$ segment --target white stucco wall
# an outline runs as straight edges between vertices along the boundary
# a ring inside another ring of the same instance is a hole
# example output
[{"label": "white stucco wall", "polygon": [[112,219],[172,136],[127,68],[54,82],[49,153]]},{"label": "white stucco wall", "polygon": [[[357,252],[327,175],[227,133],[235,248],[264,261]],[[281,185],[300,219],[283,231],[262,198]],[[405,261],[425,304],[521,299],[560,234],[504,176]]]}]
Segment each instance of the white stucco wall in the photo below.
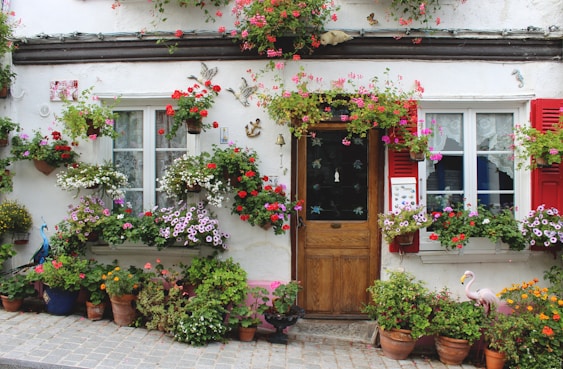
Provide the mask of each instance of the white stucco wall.
[{"label": "white stucco wall", "polygon": [[[288,62],[284,73],[287,82],[300,65],[328,81],[345,76],[350,72],[383,78],[385,68],[391,68],[390,77],[401,75],[405,89],[411,89],[415,80],[420,80],[426,90],[422,98],[431,101],[529,100],[538,97],[563,97],[563,67],[560,61],[548,62],[454,62],[393,60],[305,61]],[[49,81],[78,79],[81,88],[95,86],[95,93],[105,96],[121,95],[141,98],[168,97],[174,89],[185,88],[187,75],[199,74],[200,62],[166,62],[51,65],[41,66],[16,66],[17,78],[12,90],[12,97],[0,105],[1,113],[7,113],[24,126],[26,132],[51,125],[62,104],[49,101]],[[91,0],[13,1],[12,8],[23,23],[17,30],[18,35],[31,37],[40,33],[50,34],[78,32],[92,33],[133,32],[150,27],[150,5],[144,0],[123,0],[122,8],[111,10],[111,1]],[[384,278],[388,269],[403,268],[412,272],[436,289],[446,285],[455,293],[463,294],[458,279],[467,268],[477,273],[479,286],[497,290],[512,283],[539,277],[554,260],[550,255],[535,252],[525,261],[506,260],[495,263],[444,264],[423,264],[419,256],[390,254],[385,244],[382,250],[382,273]],[[563,0],[516,0],[487,3],[485,12],[481,1],[469,0],[464,4],[451,0],[446,2],[439,14],[442,20],[441,27],[478,30],[521,29],[530,25],[544,27],[554,24],[563,25]],[[281,183],[289,184],[289,173],[280,168],[280,148],[274,145],[277,135],[282,132],[289,143],[288,128],[275,125],[265,112],[254,105],[245,108],[225,90],[218,98],[209,116],[210,121],[217,120],[223,128],[228,126],[231,140],[240,146],[250,146],[259,152],[261,173],[270,176],[278,176]],[[216,211],[225,229],[231,232],[231,249],[226,256],[233,256],[249,273],[249,278],[256,280],[286,280],[290,278],[290,240],[288,235],[278,236],[240,222],[227,208]],[[25,264],[41,242],[38,230],[43,216],[51,227],[66,215],[66,206],[74,201],[73,194],[63,192],[55,186],[55,173],[45,177],[27,161],[14,163],[14,191],[6,198],[19,198],[33,213],[34,229],[30,244],[19,249],[13,265]],[[370,27],[364,20],[366,15],[375,10],[381,15],[379,29],[395,28],[394,22],[385,19],[384,1],[340,0],[342,7],[338,22],[328,28],[357,29]],[[267,61],[206,61],[208,66],[220,68],[213,82],[237,90],[242,76],[248,78],[247,69],[260,70]],[[229,25],[229,9],[224,9],[225,18],[214,24],[203,23],[200,13],[190,15],[181,9],[177,12],[168,12],[169,20],[160,26],[165,30],[206,28],[211,31],[223,24]],[[82,160],[93,161],[111,155],[102,141],[81,144]],[[212,130],[201,134],[199,145],[203,151],[219,143],[219,130]],[[245,135],[244,126],[257,118],[261,118],[263,130],[259,137],[249,138]],[[290,148],[288,144],[281,149],[285,168],[291,168]],[[525,79],[521,88],[513,73],[517,69]],[[40,108],[46,106],[51,110],[47,117],[40,116]],[[521,102],[525,113],[521,118],[527,120],[529,113],[526,102]]]}]

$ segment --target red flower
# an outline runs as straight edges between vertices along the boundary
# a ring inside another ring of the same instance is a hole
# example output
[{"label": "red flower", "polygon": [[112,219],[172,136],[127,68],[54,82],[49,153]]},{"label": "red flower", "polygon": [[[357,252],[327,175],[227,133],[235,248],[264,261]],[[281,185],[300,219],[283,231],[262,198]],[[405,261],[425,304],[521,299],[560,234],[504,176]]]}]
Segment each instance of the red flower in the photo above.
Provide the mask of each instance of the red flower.
[{"label": "red flower", "polygon": [[163,135],[165,132],[165,130],[163,129],[159,129],[158,132],[159,135]]},{"label": "red flower", "polygon": [[240,213],[241,211],[242,213],[243,207],[242,205],[238,205],[236,208],[236,211]]},{"label": "red flower", "polygon": [[218,128],[219,127],[219,123],[216,121],[215,120],[212,124],[213,128]]},{"label": "red flower", "polygon": [[144,216],[149,216],[149,217],[153,215],[153,213],[149,211],[146,211],[144,214]]},{"label": "red flower", "polygon": [[255,158],[254,157],[250,157],[249,160],[250,163],[254,163],[255,162]]},{"label": "red flower", "polygon": [[221,87],[219,85],[215,85],[212,87],[213,91],[217,93],[221,91]]},{"label": "red flower", "polygon": [[279,218],[278,214],[273,214],[270,216],[270,220],[275,223],[276,222],[280,219]]},{"label": "red flower", "polygon": [[547,336],[551,336],[555,333],[554,332],[552,328],[548,326],[544,326],[542,330],[542,333],[546,335]]},{"label": "red flower", "polygon": [[208,115],[208,111],[204,109],[205,110],[201,110],[200,115],[203,117],[207,117]]},{"label": "red flower", "polygon": [[244,214],[240,216],[240,219],[243,221],[247,221],[249,219],[249,215],[245,214]]},{"label": "red flower", "polygon": [[265,175],[265,176],[262,177],[263,182],[264,181],[268,181],[269,179],[269,177]]},{"label": "red flower", "polygon": [[132,212],[132,209],[128,208],[124,210],[126,211],[125,212],[129,214],[133,213]]},{"label": "red flower", "polygon": [[451,218],[456,216],[457,215],[453,212],[449,212],[451,213],[448,213],[448,217],[450,217]]},{"label": "red flower", "polygon": [[216,169],[217,167],[216,163],[208,163],[207,166],[208,169]]},{"label": "red flower", "polygon": [[51,134],[54,140],[60,140],[61,138],[61,133],[58,131],[53,131]]},{"label": "red flower", "polygon": [[256,190],[252,190],[250,194],[255,197],[256,196],[258,195],[258,191]]},{"label": "red flower", "polygon": [[247,177],[254,177],[256,173],[253,171],[250,170],[246,172],[245,175]]},{"label": "red flower", "polygon": [[172,106],[171,105],[167,105],[166,108],[166,115],[170,116],[174,116],[175,114],[175,112]]},{"label": "red flower", "polygon": [[204,82],[204,85],[207,87],[211,86],[211,82],[212,81],[208,80]]},{"label": "red flower", "polygon": [[264,188],[265,191],[270,191],[272,190],[272,186],[270,185],[266,185]]},{"label": "red flower", "polygon": [[242,199],[243,199],[247,196],[247,192],[242,190],[238,192],[238,196]]},{"label": "red flower", "polygon": [[282,231],[283,230],[285,231],[290,229],[290,226],[288,224],[284,224],[282,227]]},{"label": "red flower", "polygon": [[183,35],[184,34],[182,30],[176,30],[175,35],[177,38],[181,38]]},{"label": "red flower", "polygon": [[438,240],[439,236],[435,233],[433,233],[428,237],[432,240]]}]

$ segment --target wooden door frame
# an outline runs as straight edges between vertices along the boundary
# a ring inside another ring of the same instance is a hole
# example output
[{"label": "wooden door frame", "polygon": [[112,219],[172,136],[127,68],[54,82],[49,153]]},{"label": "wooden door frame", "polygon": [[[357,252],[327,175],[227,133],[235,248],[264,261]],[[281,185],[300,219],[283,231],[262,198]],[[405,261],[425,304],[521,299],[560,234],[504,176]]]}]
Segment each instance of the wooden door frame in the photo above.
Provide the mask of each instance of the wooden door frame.
[{"label": "wooden door frame", "polygon": [[[368,132],[370,139],[376,140],[376,153],[375,151],[376,158],[379,162],[376,173],[377,177],[377,213],[384,213],[384,195],[386,176],[386,152],[385,147],[380,138],[384,133],[381,129],[375,129]],[[297,240],[298,242],[297,231],[299,215],[292,217],[290,234],[291,242],[291,280],[297,280]],[[290,181],[291,185],[291,198],[295,199],[297,195],[297,190],[298,182],[297,173],[298,165],[297,161],[298,145],[298,139],[291,134],[291,177]],[[376,255],[374,255],[375,261],[373,265],[374,270],[370,271],[376,281],[381,275],[381,269],[382,237],[381,230],[377,226],[377,241],[380,246]],[[377,214],[374,219],[369,221],[377,222]],[[345,129],[345,125],[343,124],[339,129]],[[323,128],[323,124],[319,123],[319,128]],[[331,123],[331,127],[334,127],[334,123]],[[305,137],[300,139],[306,139]]]}]

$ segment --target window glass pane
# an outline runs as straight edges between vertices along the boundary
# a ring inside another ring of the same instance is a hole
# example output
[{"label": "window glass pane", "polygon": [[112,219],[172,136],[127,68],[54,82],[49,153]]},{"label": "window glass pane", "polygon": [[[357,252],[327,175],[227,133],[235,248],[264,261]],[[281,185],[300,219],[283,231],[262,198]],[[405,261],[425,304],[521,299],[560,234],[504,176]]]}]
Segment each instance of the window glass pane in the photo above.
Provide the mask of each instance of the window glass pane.
[{"label": "window glass pane", "polygon": [[367,220],[367,188],[368,150],[367,139],[353,138],[350,146],[342,146],[342,137],[346,136],[346,131],[326,131],[317,133],[316,137],[307,137],[307,216],[309,220]]},{"label": "window glass pane", "polygon": [[477,131],[477,150],[482,151],[510,151],[510,145],[512,144],[512,140],[510,136],[512,134],[514,125],[512,113],[476,113]]},{"label": "window glass pane", "polygon": [[114,148],[143,148],[143,111],[120,111],[117,119],[115,122],[115,130],[121,134],[114,141]]},{"label": "window glass pane", "polygon": [[166,139],[165,134],[162,134],[170,131],[170,128],[173,123],[173,117],[166,115],[164,110],[159,110],[155,112],[155,136],[156,148],[185,148],[187,144],[186,142],[187,138],[187,128],[185,124],[183,124],[178,128],[176,136],[170,140]]},{"label": "window glass pane", "polygon": [[500,167],[495,164],[498,162],[502,162],[502,155],[489,155],[479,155],[477,158],[477,176],[478,190],[514,190],[514,182],[512,177],[512,165],[509,173],[506,172],[504,167]]},{"label": "window glass pane", "polygon": [[441,211],[447,206],[454,207],[456,204],[463,203],[465,197],[463,194],[449,193],[442,194],[427,194],[427,202],[426,206],[428,212]]},{"label": "window glass pane", "polygon": [[114,163],[123,173],[127,175],[130,188],[143,188],[143,160],[142,151],[115,151],[114,154]]},{"label": "window glass pane", "polygon": [[430,145],[433,151],[438,151],[443,153],[449,151],[463,151],[464,147],[463,126],[463,119],[464,117],[462,113],[428,113],[425,117],[426,124],[429,128],[433,121],[439,128],[439,132],[436,132],[432,138],[431,137]]}]

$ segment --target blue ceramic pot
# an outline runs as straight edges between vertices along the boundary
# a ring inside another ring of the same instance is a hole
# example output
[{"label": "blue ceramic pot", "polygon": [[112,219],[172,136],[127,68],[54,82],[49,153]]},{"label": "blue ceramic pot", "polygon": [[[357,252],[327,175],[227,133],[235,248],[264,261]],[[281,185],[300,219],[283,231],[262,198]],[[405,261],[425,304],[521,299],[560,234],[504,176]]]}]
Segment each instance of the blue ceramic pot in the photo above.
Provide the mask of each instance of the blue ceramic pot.
[{"label": "blue ceramic pot", "polygon": [[75,303],[78,297],[79,291],[68,291],[63,289],[57,288],[53,288],[45,286],[43,297],[46,305],[46,309],[48,313],[55,315],[70,315],[74,311]]}]

